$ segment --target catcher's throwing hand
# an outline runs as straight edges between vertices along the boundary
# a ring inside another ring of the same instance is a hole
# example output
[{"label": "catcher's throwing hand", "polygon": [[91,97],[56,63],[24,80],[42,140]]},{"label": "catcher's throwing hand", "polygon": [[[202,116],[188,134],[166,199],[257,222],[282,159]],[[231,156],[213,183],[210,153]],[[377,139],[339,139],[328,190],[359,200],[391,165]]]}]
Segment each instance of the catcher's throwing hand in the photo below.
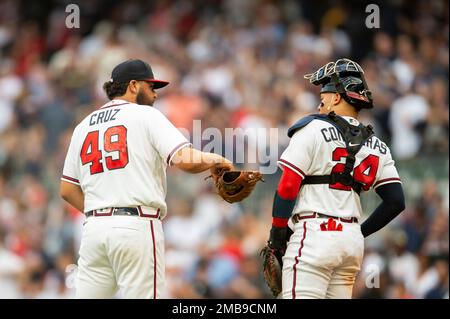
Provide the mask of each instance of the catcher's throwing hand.
[{"label": "catcher's throwing hand", "polygon": [[224,167],[217,166],[213,169],[211,169],[212,175],[208,176],[213,178],[216,188],[217,193],[227,202],[232,203],[241,201],[250,195],[258,181],[264,181],[260,172],[256,171],[247,171],[229,170]]}]

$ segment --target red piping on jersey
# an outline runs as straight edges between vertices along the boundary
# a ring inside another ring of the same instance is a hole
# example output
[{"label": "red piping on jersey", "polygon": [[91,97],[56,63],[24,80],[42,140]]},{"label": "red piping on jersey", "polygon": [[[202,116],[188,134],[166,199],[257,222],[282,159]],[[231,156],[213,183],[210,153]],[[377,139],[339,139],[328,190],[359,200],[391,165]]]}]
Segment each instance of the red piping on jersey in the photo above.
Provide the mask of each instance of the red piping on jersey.
[{"label": "red piping on jersey", "polygon": [[154,264],[153,275],[153,299],[156,299],[156,293],[157,275],[157,269],[156,250],[156,245],[154,233],[153,220],[150,220],[151,232],[152,241],[153,245],[153,260]]},{"label": "red piping on jersey", "polygon": [[167,158],[166,163],[169,165],[170,160],[174,153],[178,150],[183,146],[191,143],[188,142],[183,142],[181,143],[174,148],[169,154]]},{"label": "red piping on jersey", "polygon": [[284,166],[291,166],[291,170],[292,168],[295,172],[295,170],[299,171],[297,172],[303,175],[302,177],[303,177],[307,175],[299,168],[293,164],[283,159],[280,159],[279,162]]},{"label": "red piping on jersey", "polygon": [[62,175],[62,178],[72,181],[79,184],[79,180],[65,175]]},{"label": "red piping on jersey", "polygon": [[132,104],[128,102],[124,102],[126,103],[114,104],[106,106],[103,106],[99,108],[102,109],[113,107],[120,106],[128,104]]},{"label": "red piping on jersey", "polygon": [[293,276],[292,298],[292,299],[296,299],[296,292],[295,294],[296,283],[297,277],[296,279],[297,271],[297,266],[299,259],[301,256],[302,250],[304,245],[304,241],[306,237],[306,220],[303,224],[303,236],[300,245],[298,253],[298,256],[295,257],[295,262],[293,268],[294,273]]},{"label": "red piping on jersey", "polygon": [[375,188],[375,187],[381,183],[387,182],[390,181],[401,181],[401,179],[399,178],[388,178],[381,180],[377,181],[377,183],[375,183],[373,187]]}]

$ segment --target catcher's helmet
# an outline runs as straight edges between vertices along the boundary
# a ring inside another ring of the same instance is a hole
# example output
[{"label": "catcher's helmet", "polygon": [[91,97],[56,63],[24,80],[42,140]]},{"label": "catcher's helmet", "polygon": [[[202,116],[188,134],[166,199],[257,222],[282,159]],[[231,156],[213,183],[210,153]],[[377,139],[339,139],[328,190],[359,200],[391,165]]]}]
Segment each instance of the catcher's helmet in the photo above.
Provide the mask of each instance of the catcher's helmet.
[{"label": "catcher's helmet", "polygon": [[321,93],[330,92],[338,93],[351,105],[358,109],[366,108],[369,109],[373,107],[373,101],[372,94],[368,87],[364,78],[364,72],[359,64],[349,59],[344,58],[338,60],[335,62],[330,62],[326,64],[313,73],[305,75],[304,78],[309,80],[313,85],[322,85]]}]

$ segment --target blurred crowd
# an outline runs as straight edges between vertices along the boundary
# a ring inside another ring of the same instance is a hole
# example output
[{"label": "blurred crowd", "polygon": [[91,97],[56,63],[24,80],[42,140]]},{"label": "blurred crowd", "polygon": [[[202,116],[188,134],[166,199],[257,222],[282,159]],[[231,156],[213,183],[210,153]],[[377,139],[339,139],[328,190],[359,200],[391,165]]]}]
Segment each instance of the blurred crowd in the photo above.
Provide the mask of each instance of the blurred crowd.
[{"label": "blurred crowd", "polygon": [[[276,0],[120,1],[84,1],[79,4],[81,15],[79,30],[65,27],[67,1],[29,1],[0,0],[0,298],[72,298],[74,293],[73,281],[82,225],[85,216],[63,202],[58,195],[59,179],[72,131],[80,120],[107,101],[101,85],[109,80],[112,67],[128,58],[139,58],[149,62],[158,78],[170,81],[170,85],[160,91],[156,106],[178,127],[192,131],[193,119],[201,119],[202,128],[278,128],[278,135],[267,142],[276,144],[277,154],[271,154],[275,160],[287,145],[286,129],[300,117],[314,112],[319,103],[317,87],[312,87],[303,77],[329,61],[347,57],[357,60],[365,71],[367,82],[374,94],[375,108],[360,115],[363,123],[372,123],[378,136],[388,142],[398,167],[425,158],[443,158],[447,174],[421,182],[419,192],[410,192],[407,179],[404,184],[407,195],[407,208],[390,226],[368,238],[363,267],[355,285],[354,298],[448,298],[449,210],[448,206],[449,50],[448,0],[382,1],[380,29],[365,28],[365,5],[360,1],[312,1]],[[166,237],[167,298],[271,298],[262,278],[259,253],[268,238],[271,221],[271,203],[279,172],[267,177],[267,183],[258,187],[254,195],[242,204],[231,205],[219,200],[203,177],[169,169],[167,198],[169,213],[163,223]]]}]

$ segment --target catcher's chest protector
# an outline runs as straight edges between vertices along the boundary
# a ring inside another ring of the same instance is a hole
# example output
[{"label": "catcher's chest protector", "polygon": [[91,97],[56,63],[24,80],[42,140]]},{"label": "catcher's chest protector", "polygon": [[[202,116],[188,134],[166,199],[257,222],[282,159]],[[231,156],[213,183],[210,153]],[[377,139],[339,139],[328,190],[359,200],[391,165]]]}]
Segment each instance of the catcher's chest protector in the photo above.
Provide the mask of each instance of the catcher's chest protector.
[{"label": "catcher's chest protector", "polygon": [[351,174],[353,170],[356,155],[368,138],[374,135],[374,133],[371,125],[365,126],[362,123],[357,126],[349,124],[346,120],[332,112],[331,111],[328,115],[316,114],[303,118],[293,125],[288,131],[288,136],[292,137],[296,131],[304,127],[315,119],[326,121],[336,127],[342,136],[344,140],[348,154],[346,158],[345,168],[343,172],[339,173],[333,173],[329,175],[324,175],[306,176],[302,183],[303,184],[331,184],[340,183],[347,186],[351,186],[354,191],[359,194],[361,191],[363,184],[354,180]]}]

